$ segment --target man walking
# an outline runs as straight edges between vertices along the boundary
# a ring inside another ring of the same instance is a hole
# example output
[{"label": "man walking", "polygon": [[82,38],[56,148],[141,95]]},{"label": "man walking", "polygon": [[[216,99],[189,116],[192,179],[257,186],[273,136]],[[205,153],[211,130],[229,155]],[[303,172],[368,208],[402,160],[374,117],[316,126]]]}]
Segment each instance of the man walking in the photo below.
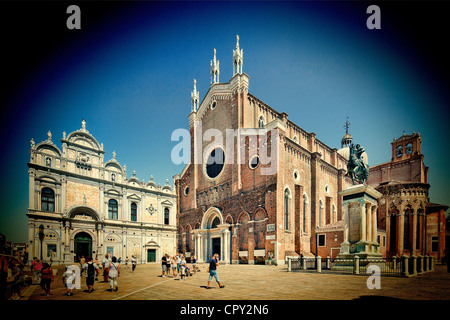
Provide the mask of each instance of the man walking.
[{"label": "man walking", "polygon": [[88,287],[88,292],[90,293],[94,290],[93,285],[94,287],[94,281],[98,268],[97,264],[93,261],[92,257],[88,257],[88,262],[83,265],[83,269],[85,270],[86,278],[86,283]]},{"label": "man walking", "polygon": [[210,287],[210,283],[213,277],[215,278],[217,283],[218,283],[220,288],[224,288],[224,285],[221,285],[217,272],[217,267],[219,264],[219,255],[216,253],[215,253],[210,261],[208,283],[206,288],[208,289],[212,288]]}]

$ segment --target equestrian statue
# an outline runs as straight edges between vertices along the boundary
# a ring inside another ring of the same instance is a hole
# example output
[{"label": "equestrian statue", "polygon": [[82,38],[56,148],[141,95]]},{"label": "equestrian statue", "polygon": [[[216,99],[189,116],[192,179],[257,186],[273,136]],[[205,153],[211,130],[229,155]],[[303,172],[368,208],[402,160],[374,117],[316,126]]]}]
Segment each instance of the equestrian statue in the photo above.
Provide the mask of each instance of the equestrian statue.
[{"label": "equestrian statue", "polygon": [[363,160],[361,156],[366,151],[363,147],[358,144],[357,143],[356,148],[353,143],[349,147],[350,154],[349,159],[347,166],[347,174],[352,180],[353,185],[355,185],[355,182],[359,182],[360,184],[364,184],[368,177],[369,171],[369,167]]}]

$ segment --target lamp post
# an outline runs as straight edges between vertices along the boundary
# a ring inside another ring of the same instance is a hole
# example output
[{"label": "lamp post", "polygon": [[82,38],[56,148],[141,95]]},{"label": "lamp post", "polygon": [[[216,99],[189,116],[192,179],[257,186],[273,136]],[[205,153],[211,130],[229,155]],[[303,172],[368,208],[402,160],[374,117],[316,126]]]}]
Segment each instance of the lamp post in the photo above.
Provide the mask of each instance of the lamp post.
[{"label": "lamp post", "polygon": [[40,251],[40,259],[42,262],[43,258],[43,241],[45,237],[44,231],[44,227],[42,223],[39,227],[39,231],[38,234],[41,246]]}]

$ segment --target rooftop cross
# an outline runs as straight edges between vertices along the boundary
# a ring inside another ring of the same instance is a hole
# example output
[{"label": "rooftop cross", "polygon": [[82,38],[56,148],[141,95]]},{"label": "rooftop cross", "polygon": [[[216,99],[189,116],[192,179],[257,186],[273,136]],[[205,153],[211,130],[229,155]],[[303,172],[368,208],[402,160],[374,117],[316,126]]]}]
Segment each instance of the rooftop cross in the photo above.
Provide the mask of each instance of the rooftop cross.
[{"label": "rooftop cross", "polygon": [[350,118],[348,116],[347,119],[345,123],[344,128],[346,129],[346,133],[348,133],[348,129],[349,129],[351,123],[350,123],[348,119]]}]

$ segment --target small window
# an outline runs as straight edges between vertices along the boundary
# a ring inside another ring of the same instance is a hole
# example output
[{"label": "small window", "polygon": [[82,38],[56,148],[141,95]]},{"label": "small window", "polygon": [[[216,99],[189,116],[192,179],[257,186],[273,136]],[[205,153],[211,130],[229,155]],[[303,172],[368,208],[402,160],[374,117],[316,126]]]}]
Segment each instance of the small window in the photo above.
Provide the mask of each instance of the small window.
[{"label": "small window", "polygon": [[298,181],[299,177],[299,172],[296,170],[294,170],[293,175],[294,180],[297,181]]},{"label": "small window", "polygon": [[137,221],[137,204],[133,202],[132,204],[131,202],[131,209],[130,207],[131,215],[130,217],[131,221]]},{"label": "small window", "polygon": [[215,109],[215,108],[217,105],[215,100],[211,105],[211,110]]},{"label": "small window", "polygon": [[113,220],[117,220],[118,218],[118,204],[116,200],[112,199],[110,199],[108,203],[108,218]]},{"label": "small window", "polygon": [[265,124],[264,117],[262,116],[260,116],[258,122],[258,128],[264,128]]},{"label": "small window", "polygon": [[325,239],[326,241],[325,236],[325,234],[319,234],[318,237],[318,246],[320,247],[324,247],[326,242]]},{"label": "small window", "polygon": [[169,217],[170,213],[169,208],[165,208],[164,211],[164,223],[165,225],[169,225]]},{"label": "small window", "polygon": [[53,190],[49,188],[43,188],[41,192],[41,210],[44,211],[51,212],[55,212],[55,195]]},{"label": "small window", "polygon": [[432,236],[431,239],[431,248],[432,246],[431,251],[434,252],[438,252],[439,246],[439,240],[438,236]]},{"label": "small window", "polygon": [[256,155],[252,157],[249,162],[249,167],[252,169],[256,169],[258,167],[259,163],[259,156]]},{"label": "small window", "polygon": [[111,173],[111,181],[114,181],[112,182],[116,181],[116,174],[115,173]]},{"label": "small window", "polygon": [[189,186],[186,186],[184,190],[184,194],[186,197],[189,193]]},{"label": "small window", "polygon": [[401,157],[403,154],[403,148],[402,146],[398,146],[396,150],[396,153],[397,157]]}]

